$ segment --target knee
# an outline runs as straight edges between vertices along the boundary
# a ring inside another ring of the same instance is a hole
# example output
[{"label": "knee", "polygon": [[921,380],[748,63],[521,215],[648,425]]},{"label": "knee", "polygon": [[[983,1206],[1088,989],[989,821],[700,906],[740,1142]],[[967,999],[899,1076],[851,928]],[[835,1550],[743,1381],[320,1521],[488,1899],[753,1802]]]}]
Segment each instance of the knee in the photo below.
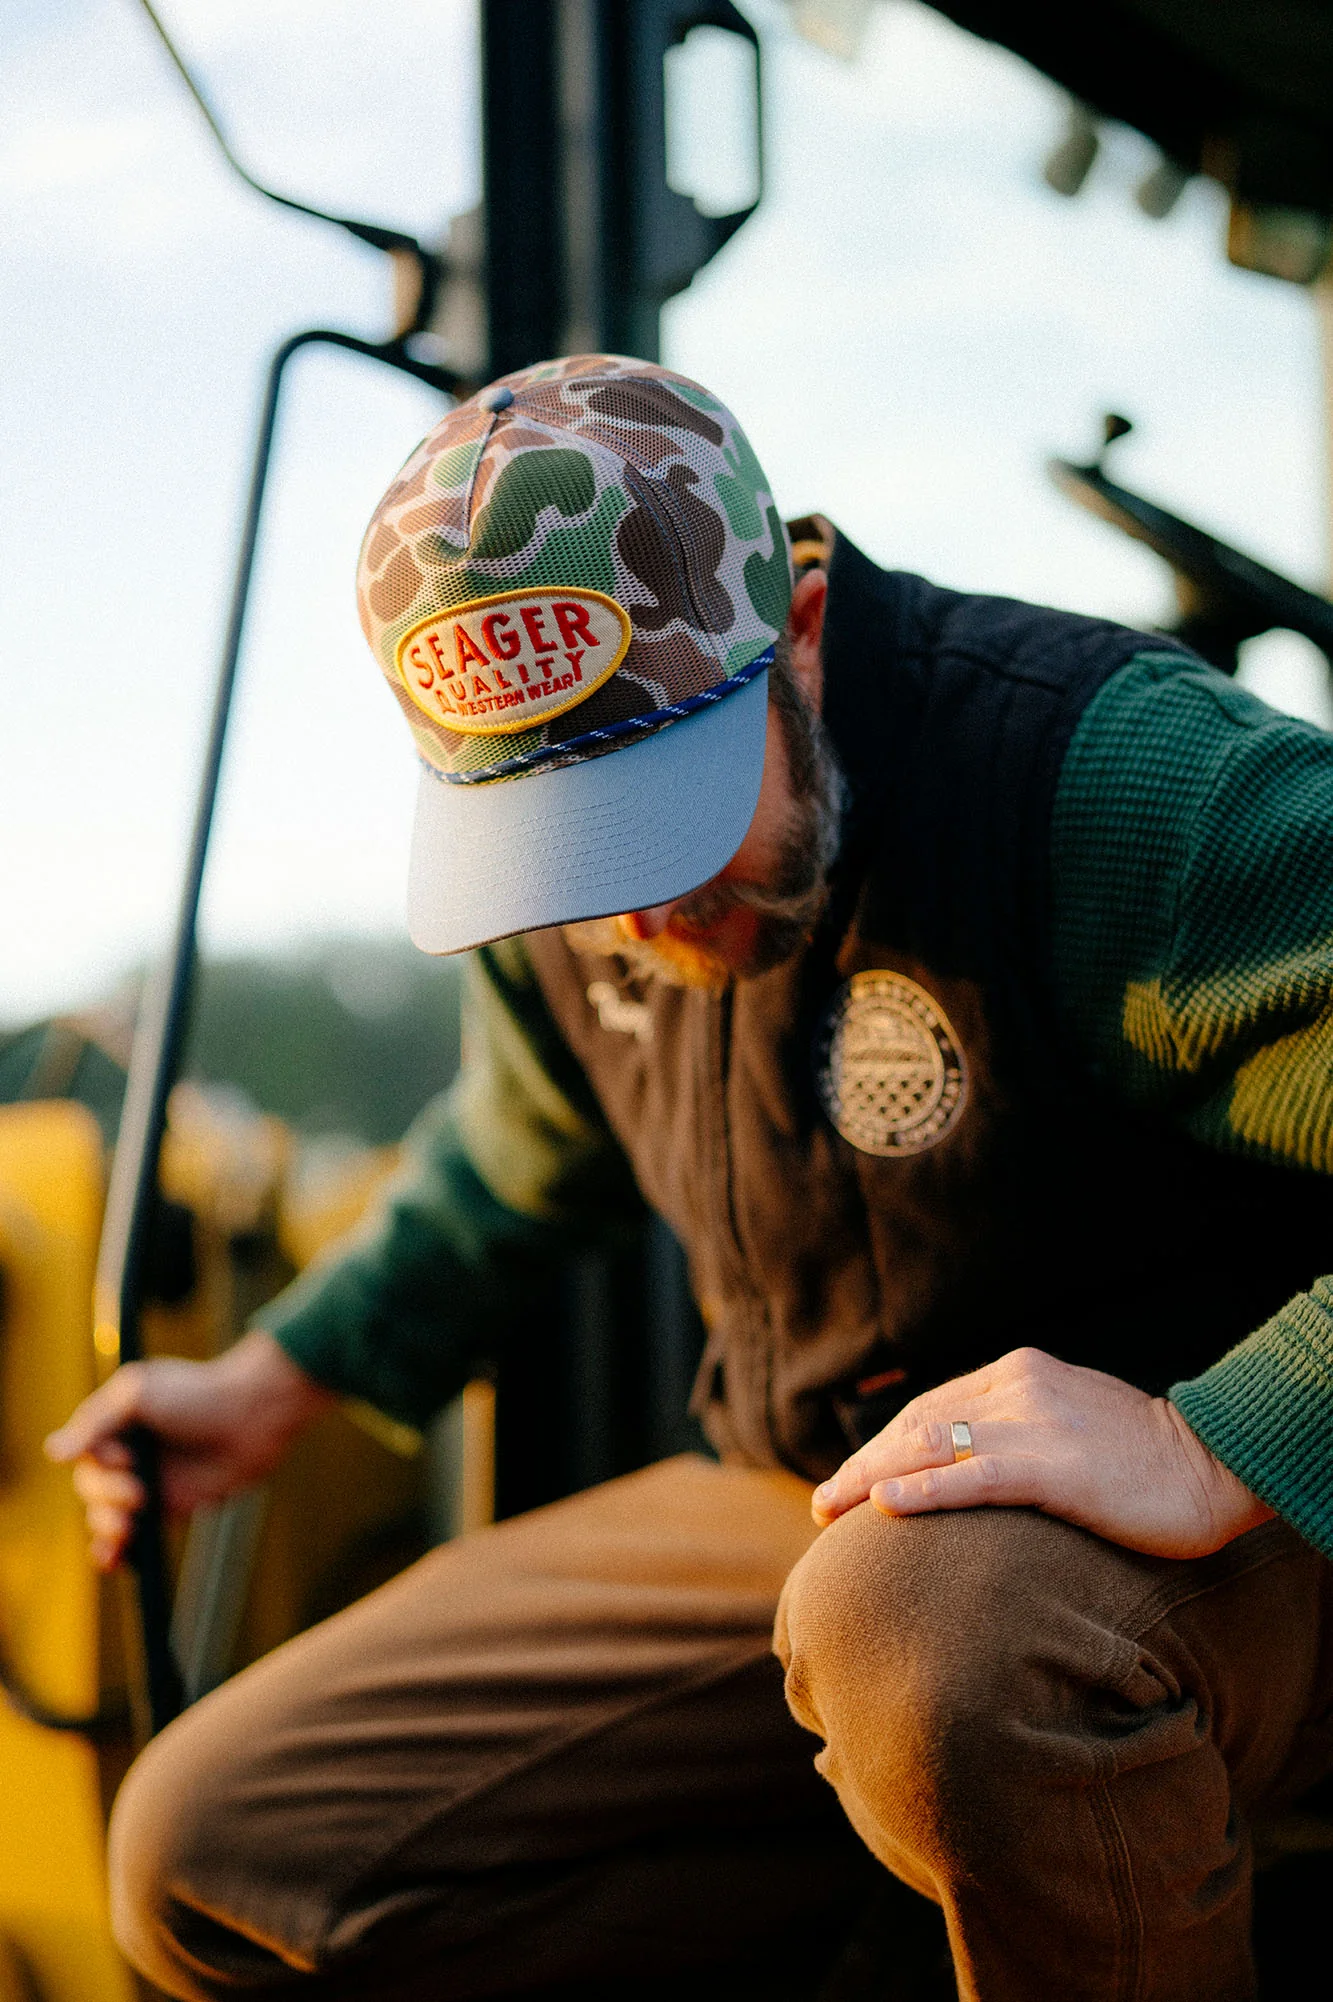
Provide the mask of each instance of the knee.
[{"label": "knee", "polygon": [[168,1917],[169,1886],[177,1879],[176,1858],[189,1843],[180,1822],[198,1805],[175,1782],[170,1739],[154,1741],[137,1759],[117,1792],[108,1831],[108,1871],[112,1927],[117,1942],[132,1965],[161,1986],[161,1950]]},{"label": "knee", "polygon": [[826,1737],[837,1713],[850,1703],[861,1708],[871,1693],[881,1719],[888,1712],[914,1718],[960,1702],[995,1660],[998,1575],[996,1540],[980,1513],[890,1519],[864,1504],[840,1518],[818,1537],[787,1579],[778,1614],[777,1647],[786,1668],[789,1701],[800,1720]]},{"label": "knee", "polygon": [[229,1843],[223,1801],[237,1786],[242,1755],[234,1734],[213,1731],[207,1705],[177,1720],[142,1752],[123,1781],[113,1808],[108,1833],[108,1870],[112,1930],[129,1962],[166,1994],[203,2002],[215,1992],[204,1980],[205,1961],[193,1936],[200,1924],[214,1930],[207,1914],[226,1910]]},{"label": "knee", "polygon": [[779,1611],[775,1644],[786,1669],[788,1701],[798,1721],[827,1740],[819,1764],[834,1784],[945,1804],[964,1790],[972,1800],[1013,1788],[1015,1772],[1031,1773],[1033,1744],[1077,1701],[1077,1689],[1107,1667],[1105,1629],[1077,1607],[1082,1567],[1097,1567],[1096,1540],[1065,1524],[1025,1511],[990,1508],[893,1520],[862,1504],[824,1531],[790,1574]]}]

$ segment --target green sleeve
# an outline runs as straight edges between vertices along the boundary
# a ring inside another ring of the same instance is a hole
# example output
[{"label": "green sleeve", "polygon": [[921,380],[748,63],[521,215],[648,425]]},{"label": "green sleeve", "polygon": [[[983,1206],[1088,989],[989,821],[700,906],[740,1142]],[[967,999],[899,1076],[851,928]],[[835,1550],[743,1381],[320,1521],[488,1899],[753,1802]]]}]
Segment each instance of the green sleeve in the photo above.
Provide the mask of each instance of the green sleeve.
[{"label": "green sleeve", "polygon": [[471,955],[464,977],[462,1066],[453,1087],[422,1114],[407,1138],[404,1166],[368,1218],[255,1317],[309,1374],[327,1387],[413,1427],[425,1423],[502,1344],[520,1316],[542,1312],[555,1266],[574,1249],[616,1237],[642,1214],[627,1162],[605,1125],[585,1079],[551,1021],[521,940],[508,940]]},{"label": "green sleeve", "polygon": [[[1063,769],[1053,818],[1054,977],[1075,1040],[1092,1073],[1120,1097],[1224,1151],[1322,1174],[1333,1174],[1333,736],[1270,709],[1214,671],[1176,656],[1144,654],[1113,676],[1082,718]],[[1325,1444],[1333,1419],[1333,1280],[1321,1280],[1202,1375],[1172,1388],[1171,1398],[1212,1451],[1319,1548],[1333,1555],[1333,1459]]]}]

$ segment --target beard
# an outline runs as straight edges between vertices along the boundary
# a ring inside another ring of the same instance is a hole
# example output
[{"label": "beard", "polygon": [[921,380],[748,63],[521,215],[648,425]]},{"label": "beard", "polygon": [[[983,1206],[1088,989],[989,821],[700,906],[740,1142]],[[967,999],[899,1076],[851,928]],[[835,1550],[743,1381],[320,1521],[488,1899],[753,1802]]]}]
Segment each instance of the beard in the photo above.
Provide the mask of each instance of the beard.
[{"label": "beard", "polygon": [[[765,886],[712,881],[679,902],[666,931],[647,941],[633,936],[620,915],[566,925],[564,935],[577,952],[619,958],[628,978],[718,992],[734,979],[754,979],[789,960],[807,944],[827,901],[829,875],[839,847],[845,800],[845,782],[823,721],[808,706],[792,673],[785,647],[780,644],[769,672],[769,699],[781,723],[792,784],[789,813],[772,879]],[[721,956],[707,936],[724,919],[741,911],[754,918],[742,955]]]}]

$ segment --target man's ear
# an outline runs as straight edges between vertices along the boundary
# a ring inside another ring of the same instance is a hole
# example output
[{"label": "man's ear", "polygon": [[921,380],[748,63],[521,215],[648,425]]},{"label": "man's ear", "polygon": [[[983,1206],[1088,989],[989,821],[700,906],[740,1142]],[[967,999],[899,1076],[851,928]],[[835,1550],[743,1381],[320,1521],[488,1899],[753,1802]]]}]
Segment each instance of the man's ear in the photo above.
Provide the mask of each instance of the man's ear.
[{"label": "man's ear", "polygon": [[797,581],[788,612],[787,628],[793,674],[810,708],[817,714],[822,713],[823,685],[822,637],[828,588],[828,574],[818,567],[803,572]]}]

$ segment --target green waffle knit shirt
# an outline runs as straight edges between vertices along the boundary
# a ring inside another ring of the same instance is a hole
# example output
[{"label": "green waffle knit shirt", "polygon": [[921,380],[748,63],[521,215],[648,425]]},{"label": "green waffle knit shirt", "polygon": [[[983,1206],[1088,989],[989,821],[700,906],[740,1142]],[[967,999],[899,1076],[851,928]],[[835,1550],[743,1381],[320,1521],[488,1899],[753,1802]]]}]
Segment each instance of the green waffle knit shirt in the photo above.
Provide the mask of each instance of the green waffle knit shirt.
[{"label": "green waffle knit shirt", "polygon": [[[1105,1087],[1218,1149],[1325,1175],[1333,1168],[1333,737],[1272,710],[1210,669],[1145,654],[1112,677],[1082,718],[1061,774],[1052,828],[1055,977],[1074,1040]],[[1333,1411],[1333,1281],[1321,1280],[1203,1374],[1171,1388],[1172,1402],[1217,1456],[1322,1551],[1333,1556],[1333,1459],[1326,1442]]]},{"label": "green waffle knit shirt", "polygon": [[[1333,1172],[1333,737],[1273,711],[1211,670],[1178,654],[1142,653],[1110,679],[1082,716],[1062,769],[1052,823],[1052,968],[1071,1044],[1103,1089],[1213,1148],[1321,1174]],[[298,1363],[331,1389],[421,1427],[484,1358],[540,1322],[542,1290],[556,1255],[621,1236],[642,1211],[628,1168],[584,1077],[548,1016],[521,939],[470,954],[465,977],[463,1069],[452,1091],[413,1128],[400,1178],[353,1239],[307,1272],[260,1317]],[[1198,1378],[1172,1387],[1173,1402],[1216,1455],[1318,1547],[1333,1556],[1333,1458],[1321,1444],[1333,1414],[1333,1279],[1319,1282]]]}]

